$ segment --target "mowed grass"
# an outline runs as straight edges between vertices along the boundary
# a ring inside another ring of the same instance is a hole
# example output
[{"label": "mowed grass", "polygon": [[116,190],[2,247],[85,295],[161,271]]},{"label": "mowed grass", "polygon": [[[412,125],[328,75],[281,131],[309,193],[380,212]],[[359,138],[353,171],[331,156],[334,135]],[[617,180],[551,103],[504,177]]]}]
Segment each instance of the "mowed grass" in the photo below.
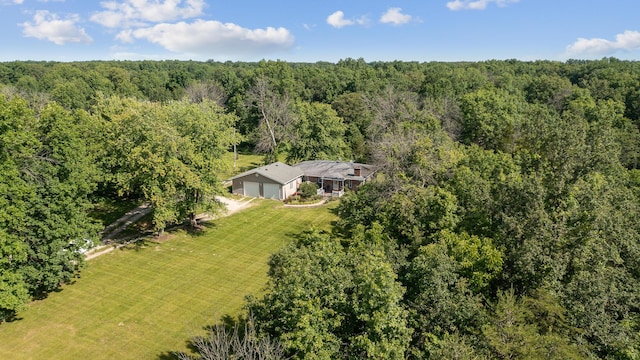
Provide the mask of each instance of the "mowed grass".
[{"label": "mowed grass", "polygon": [[220,179],[225,180],[230,178],[245,171],[247,171],[262,165],[264,157],[264,155],[247,153],[237,153],[236,167],[235,172],[233,167],[234,161],[234,152],[229,152],[224,155],[223,160],[227,166],[227,171],[221,174]]},{"label": "mowed grass", "polygon": [[90,261],[74,284],[65,286],[62,291],[52,294],[45,300],[33,302],[28,309],[18,314],[21,320],[0,324],[0,359],[169,359],[172,351],[187,351],[187,342],[189,338],[224,315],[236,316],[240,314],[246,294],[260,295],[266,283],[267,262],[270,255],[290,242],[294,236],[312,227],[329,229],[331,222],[336,219],[331,210],[335,205],[312,208],[285,208],[278,202],[266,200],[254,200],[251,207],[240,212],[211,222],[207,230],[198,235],[190,235],[182,231],[174,233],[170,239],[159,243],[149,242],[139,248],[114,251]]}]

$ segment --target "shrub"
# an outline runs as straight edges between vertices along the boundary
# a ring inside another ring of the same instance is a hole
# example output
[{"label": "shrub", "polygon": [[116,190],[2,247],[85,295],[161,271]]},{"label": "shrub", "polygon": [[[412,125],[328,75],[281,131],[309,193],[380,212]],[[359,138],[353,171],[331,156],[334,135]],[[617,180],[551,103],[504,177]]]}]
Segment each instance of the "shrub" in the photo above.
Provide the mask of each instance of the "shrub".
[{"label": "shrub", "polygon": [[306,199],[315,196],[317,193],[318,185],[312,182],[305,182],[300,185],[298,192],[300,196]]}]

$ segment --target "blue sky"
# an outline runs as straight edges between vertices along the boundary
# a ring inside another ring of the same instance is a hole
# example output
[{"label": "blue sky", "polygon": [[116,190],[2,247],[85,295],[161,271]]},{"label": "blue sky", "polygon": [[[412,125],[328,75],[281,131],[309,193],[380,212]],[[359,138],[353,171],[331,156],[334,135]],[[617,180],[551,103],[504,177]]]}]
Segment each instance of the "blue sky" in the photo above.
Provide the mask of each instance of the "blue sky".
[{"label": "blue sky", "polygon": [[190,60],[251,61],[266,59],[307,62],[325,61],[334,62],[346,58],[363,58],[367,61],[479,61],[493,59],[545,60],[591,59],[613,56],[621,59],[640,60],[640,2],[636,0],[596,0],[587,2],[575,0],[293,0],[268,1],[222,0],[0,0],[0,61],[25,60],[45,60],[56,61],[168,59]]}]

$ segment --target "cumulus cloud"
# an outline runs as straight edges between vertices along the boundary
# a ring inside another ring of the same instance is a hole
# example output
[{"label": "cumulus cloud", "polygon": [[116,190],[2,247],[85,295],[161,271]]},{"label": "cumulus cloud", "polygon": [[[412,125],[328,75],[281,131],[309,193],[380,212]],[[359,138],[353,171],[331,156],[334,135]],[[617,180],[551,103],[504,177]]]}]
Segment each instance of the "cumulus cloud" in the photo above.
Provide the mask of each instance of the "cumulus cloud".
[{"label": "cumulus cloud", "polygon": [[25,22],[21,25],[23,28],[23,35],[27,37],[33,37],[39,39],[46,39],[58,45],[63,45],[67,43],[90,43],[94,40],[86,33],[84,29],[76,25],[79,20],[78,15],[71,15],[64,19],[59,18],[57,15],[45,10],[36,11],[32,22]]},{"label": "cumulus cloud", "polygon": [[494,3],[498,6],[501,7],[507,6],[510,3],[516,3],[520,0],[455,0],[447,2],[446,6],[452,11],[465,10],[484,10],[489,4]]},{"label": "cumulus cloud", "polygon": [[91,20],[109,28],[125,28],[133,26],[144,26],[149,23],[158,23],[183,19],[192,18],[203,14],[204,0],[167,0],[163,1],[155,0],[124,0],[122,1],[107,1],[101,2],[101,6],[106,10],[94,13],[91,17]]},{"label": "cumulus cloud", "polygon": [[359,18],[351,19],[345,19],[343,11],[338,10],[327,17],[326,22],[330,25],[336,28],[341,28],[345,26],[356,25],[366,25],[368,22],[367,16],[363,16]]},{"label": "cumulus cloud", "polygon": [[173,24],[164,23],[155,25],[151,27],[123,30],[116,37],[123,42],[132,42],[138,39],[145,40],[163,47],[171,52],[218,56],[243,56],[260,54],[265,52],[285,50],[291,48],[294,43],[294,36],[285,28],[248,29],[232,23],[223,23],[216,21],[197,20],[192,23],[180,22]]},{"label": "cumulus cloud", "polygon": [[349,20],[344,18],[344,13],[339,10],[335,12],[328,16],[326,20],[328,24],[336,28],[341,28],[345,26],[353,25],[356,23],[352,20]]},{"label": "cumulus cloud", "polygon": [[390,8],[381,16],[380,21],[382,23],[388,23],[396,25],[401,25],[409,22],[413,18],[410,15],[402,14],[402,8]]},{"label": "cumulus cloud", "polygon": [[567,47],[567,55],[580,55],[584,54],[595,55],[608,55],[620,50],[631,50],[640,49],[640,32],[627,30],[621,34],[617,34],[614,41],[600,38],[594,38],[588,39],[584,38],[580,38],[575,42]]}]

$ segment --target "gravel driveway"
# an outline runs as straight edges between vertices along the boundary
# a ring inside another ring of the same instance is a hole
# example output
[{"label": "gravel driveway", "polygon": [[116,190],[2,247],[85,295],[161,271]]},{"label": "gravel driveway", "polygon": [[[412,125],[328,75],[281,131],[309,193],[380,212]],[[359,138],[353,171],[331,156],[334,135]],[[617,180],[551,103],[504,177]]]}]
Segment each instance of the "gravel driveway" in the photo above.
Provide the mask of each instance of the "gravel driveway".
[{"label": "gravel driveway", "polygon": [[[198,221],[207,221],[219,217],[228,216],[246,207],[254,198],[245,199],[241,201],[221,196],[216,196],[216,199],[225,205],[227,209],[212,217],[206,213],[197,216]],[[117,221],[117,223],[124,223],[119,228],[114,230],[104,238],[111,238],[121,231],[127,226],[152,210],[148,204],[144,204],[139,207],[129,212],[122,218]],[[105,245],[99,246],[87,252],[85,259],[89,260],[110,252],[124,245],[122,244],[109,244]],[[111,226],[106,228],[108,229],[112,227]]]}]

